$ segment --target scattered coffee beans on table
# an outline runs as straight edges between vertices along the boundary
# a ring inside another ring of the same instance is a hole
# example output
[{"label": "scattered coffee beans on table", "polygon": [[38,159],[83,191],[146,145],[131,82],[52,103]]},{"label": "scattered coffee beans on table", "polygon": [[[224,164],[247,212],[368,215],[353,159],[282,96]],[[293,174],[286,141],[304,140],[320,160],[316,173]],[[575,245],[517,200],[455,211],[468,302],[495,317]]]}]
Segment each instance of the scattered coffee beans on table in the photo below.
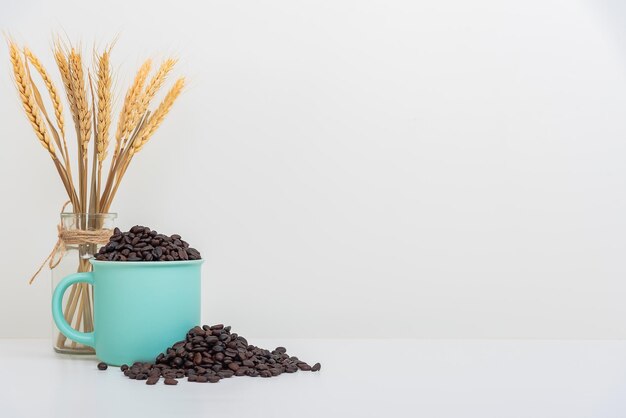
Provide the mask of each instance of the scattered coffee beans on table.
[{"label": "scattered coffee beans on table", "polygon": [[201,258],[199,251],[192,247],[177,234],[167,236],[159,233],[147,227],[136,225],[131,228],[128,232],[121,232],[119,228],[115,228],[112,236],[107,244],[101,248],[95,256],[96,260],[105,261],[172,261],[197,260]]},{"label": "scattered coffee beans on table", "polygon": [[187,381],[201,383],[217,383],[221,379],[235,376],[264,377],[271,377],[286,373],[293,373],[299,371],[319,371],[321,367],[320,363],[311,366],[295,357],[288,355],[284,347],[278,347],[272,351],[249,345],[245,338],[230,332],[232,327],[220,324],[211,326],[196,326],[188,332],[184,341],[178,342],[157,356],[154,363],[137,362],[130,366],[124,365],[120,368],[129,379],[146,380],[147,385],[155,385],[163,376],[165,385],[176,385],[179,379],[187,377]]}]

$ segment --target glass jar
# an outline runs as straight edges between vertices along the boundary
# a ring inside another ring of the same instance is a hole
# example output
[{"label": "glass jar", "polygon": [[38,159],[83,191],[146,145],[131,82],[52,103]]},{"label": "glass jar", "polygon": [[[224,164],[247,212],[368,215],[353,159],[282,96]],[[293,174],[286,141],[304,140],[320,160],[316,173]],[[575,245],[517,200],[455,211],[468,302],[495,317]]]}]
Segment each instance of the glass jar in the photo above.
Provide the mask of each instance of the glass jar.
[{"label": "glass jar", "polygon": [[[74,240],[68,240],[65,244],[65,251],[59,254],[58,264],[51,269],[52,285],[53,291],[63,278],[73,273],[91,271],[92,267],[88,260],[106,243],[104,239],[100,238],[101,243],[96,244],[88,241],[82,242]],[[62,304],[65,317],[74,329],[84,332],[93,332],[93,290],[91,285],[84,283],[79,283],[72,286],[64,295]],[[61,218],[61,227],[63,231],[70,234],[74,231],[96,231],[109,230],[112,234],[117,213],[103,213],[93,214],[64,212],[60,214]],[[56,352],[70,354],[95,354],[94,348],[73,341],[62,335],[53,322],[52,327],[52,339],[53,347]]]}]

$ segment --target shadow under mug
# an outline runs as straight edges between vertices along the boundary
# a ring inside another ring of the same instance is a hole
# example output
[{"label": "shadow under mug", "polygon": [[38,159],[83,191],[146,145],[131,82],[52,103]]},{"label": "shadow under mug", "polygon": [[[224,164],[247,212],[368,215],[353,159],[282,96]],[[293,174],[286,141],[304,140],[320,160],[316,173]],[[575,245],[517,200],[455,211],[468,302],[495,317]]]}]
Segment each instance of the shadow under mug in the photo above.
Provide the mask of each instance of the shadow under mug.
[{"label": "shadow under mug", "polygon": [[[75,341],[95,348],[97,358],[108,364],[118,366],[138,361],[153,362],[156,356],[178,341],[184,340],[187,332],[200,323],[201,295],[201,265],[204,260],[151,262],[125,262],[99,261],[92,259],[93,272],[74,273],[62,279],[54,291],[52,301],[52,313],[54,321],[61,332],[67,337]],[[62,311],[62,301],[65,291],[75,283],[87,283],[93,285],[94,303],[94,331],[87,333],[74,330],[66,320]]]}]

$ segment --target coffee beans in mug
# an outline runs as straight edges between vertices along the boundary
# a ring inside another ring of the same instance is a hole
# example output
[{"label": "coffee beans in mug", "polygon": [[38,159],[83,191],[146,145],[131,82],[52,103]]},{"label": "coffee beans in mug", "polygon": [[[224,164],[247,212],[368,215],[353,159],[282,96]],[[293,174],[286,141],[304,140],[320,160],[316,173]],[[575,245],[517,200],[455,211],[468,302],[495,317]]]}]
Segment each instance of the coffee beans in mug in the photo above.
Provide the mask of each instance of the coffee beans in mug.
[{"label": "coffee beans in mug", "polygon": [[119,228],[115,228],[113,234],[107,244],[101,248],[95,256],[96,260],[103,261],[121,261],[130,262],[147,261],[151,262],[166,261],[178,261],[195,260],[202,259],[199,251],[192,247],[177,234],[169,236],[160,234],[156,231],[144,226],[136,225],[126,232],[122,232]]},{"label": "coffee beans in mug", "polygon": [[216,383],[225,378],[244,376],[269,378],[285,373],[293,373],[299,370],[317,372],[322,368],[319,362],[312,366],[294,356],[289,356],[285,347],[278,347],[271,351],[248,344],[247,338],[231,332],[231,327],[218,324],[211,326],[207,325],[193,327],[187,334],[185,340],[176,343],[155,358],[154,362],[136,362],[130,366],[124,365],[120,368],[129,379],[146,380],[147,385],[155,385],[162,376],[166,385],[174,385],[178,383],[177,379],[187,377],[188,382],[205,383]]}]

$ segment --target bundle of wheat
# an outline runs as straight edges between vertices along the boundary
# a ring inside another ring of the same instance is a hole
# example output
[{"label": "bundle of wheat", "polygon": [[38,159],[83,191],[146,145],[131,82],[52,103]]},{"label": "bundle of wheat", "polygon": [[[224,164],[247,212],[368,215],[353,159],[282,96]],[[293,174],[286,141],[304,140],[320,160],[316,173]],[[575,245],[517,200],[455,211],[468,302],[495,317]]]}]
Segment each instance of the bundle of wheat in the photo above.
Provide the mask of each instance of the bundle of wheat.
[{"label": "bundle of wheat", "polygon": [[[152,63],[149,58],[141,66],[125,95],[115,131],[114,148],[103,183],[103,169],[109,153],[113,106],[111,55],[111,45],[100,52],[94,52],[94,62],[91,68],[85,68],[80,48],[63,43],[57,39],[54,43],[53,52],[74,124],[77,144],[76,161],[77,189],[72,170],[72,163],[67,144],[63,102],[60,91],[51,76],[34,53],[26,47],[20,48],[14,40],[9,40],[9,53],[16,87],[26,115],[39,141],[50,156],[71,202],[74,213],[92,215],[108,212],[122,180],[132,159],[146,144],[163,121],[184,88],[185,78],[178,78],[155,109],[149,110],[151,103],[164,84],[176,64],[176,59],[166,58],[149,79]],[[72,288],[65,312],[68,322],[77,324],[87,331],[93,330],[91,293],[87,284],[77,284]],[[39,89],[32,76],[31,67],[36,70],[48,94],[52,112],[48,111]],[[90,271],[90,264],[81,256],[78,271]],[[95,254],[94,244],[87,244],[80,253]],[[78,227],[86,230],[98,229],[99,225],[89,225],[86,221]],[[65,338],[60,333],[58,344],[62,344]],[[82,219],[98,219],[94,216],[86,216]]]}]

